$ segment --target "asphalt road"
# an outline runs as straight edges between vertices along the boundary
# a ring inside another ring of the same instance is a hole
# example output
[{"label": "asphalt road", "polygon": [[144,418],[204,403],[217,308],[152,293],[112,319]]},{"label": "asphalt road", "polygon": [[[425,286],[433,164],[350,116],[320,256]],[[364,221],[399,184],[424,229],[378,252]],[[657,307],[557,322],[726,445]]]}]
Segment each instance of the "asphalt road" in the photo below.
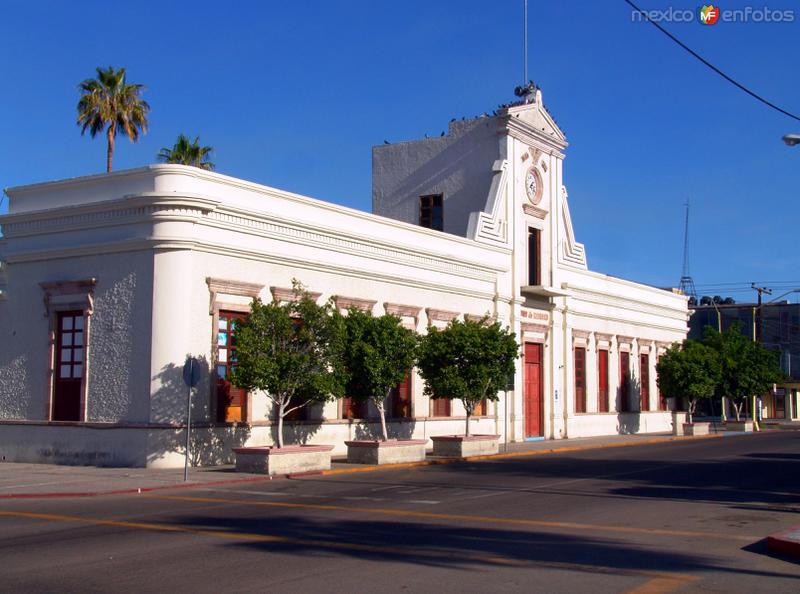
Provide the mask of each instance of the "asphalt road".
[{"label": "asphalt road", "polygon": [[423,592],[730,592],[800,592],[800,562],[769,555],[762,540],[769,534],[800,524],[800,432],[777,431],[762,434],[395,470],[388,470],[126,496],[0,501],[0,591],[7,592]]}]

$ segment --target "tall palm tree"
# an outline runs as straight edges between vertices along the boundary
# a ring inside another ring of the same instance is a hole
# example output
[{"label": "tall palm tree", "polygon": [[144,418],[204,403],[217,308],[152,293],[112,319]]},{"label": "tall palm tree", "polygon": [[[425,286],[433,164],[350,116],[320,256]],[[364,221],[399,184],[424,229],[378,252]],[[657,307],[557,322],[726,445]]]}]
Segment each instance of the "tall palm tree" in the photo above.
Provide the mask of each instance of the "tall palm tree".
[{"label": "tall palm tree", "polygon": [[180,164],[194,166],[206,170],[213,170],[215,166],[209,159],[213,150],[212,146],[200,146],[199,140],[199,136],[192,141],[184,134],[179,134],[177,141],[172,148],[162,148],[157,157],[160,161],[167,163]]},{"label": "tall palm tree", "polygon": [[107,154],[107,171],[111,173],[115,139],[116,135],[122,132],[133,142],[137,141],[140,133],[147,133],[147,116],[151,106],[139,96],[144,89],[143,85],[127,83],[124,67],[117,70],[110,66],[106,69],[96,67],[97,77],[93,79],[85,79],[78,87],[82,93],[77,106],[78,113],[77,124],[82,127],[82,135],[88,128],[92,137],[105,130],[108,145]]}]

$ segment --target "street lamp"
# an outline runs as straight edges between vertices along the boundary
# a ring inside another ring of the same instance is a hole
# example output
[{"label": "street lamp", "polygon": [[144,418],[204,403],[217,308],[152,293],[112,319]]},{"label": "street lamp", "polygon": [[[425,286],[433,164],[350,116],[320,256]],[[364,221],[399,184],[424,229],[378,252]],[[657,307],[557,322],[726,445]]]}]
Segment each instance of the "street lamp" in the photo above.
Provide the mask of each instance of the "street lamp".
[{"label": "street lamp", "polygon": [[784,143],[789,146],[794,146],[800,144],[800,134],[785,134],[783,138]]}]

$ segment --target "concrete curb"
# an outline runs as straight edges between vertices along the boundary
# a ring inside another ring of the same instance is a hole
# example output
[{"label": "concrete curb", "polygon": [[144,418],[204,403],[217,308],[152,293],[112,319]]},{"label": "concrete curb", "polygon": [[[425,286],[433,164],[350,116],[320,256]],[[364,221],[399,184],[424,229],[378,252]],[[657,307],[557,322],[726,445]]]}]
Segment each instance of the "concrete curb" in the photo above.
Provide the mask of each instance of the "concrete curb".
[{"label": "concrete curb", "polygon": [[767,546],[770,551],[784,555],[800,558],[800,524],[787,530],[771,535],[767,537]]},{"label": "concrete curb", "polygon": [[388,470],[437,465],[444,465],[456,463],[512,458],[531,457],[556,453],[603,449],[672,442],[677,441],[699,440],[721,438],[724,434],[713,434],[702,436],[673,436],[630,442],[560,447],[531,451],[508,452],[460,458],[452,458],[430,459],[425,461],[382,465],[367,465],[357,468],[335,469],[322,471],[318,474],[326,476],[374,471],[379,470]]},{"label": "concrete curb", "polygon": [[148,487],[136,487],[121,489],[74,492],[55,492],[0,494],[0,500],[7,499],[21,499],[70,497],[74,498],[126,494],[137,494],[163,490],[188,489],[209,486],[217,486],[230,484],[260,482],[286,477],[279,477],[259,476],[207,482],[186,482]]},{"label": "concrete curb", "polygon": [[148,487],[136,487],[121,489],[74,492],[55,492],[0,494],[0,499],[75,498],[115,495],[141,494],[157,491],[180,489],[189,489],[236,484],[266,482],[274,480],[300,478],[307,476],[329,476],[387,470],[395,470],[418,467],[479,461],[540,456],[548,454],[614,448],[663,443],[720,438],[725,434],[713,434],[704,436],[671,436],[626,442],[557,447],[532,451],[508,452],[462,458],[451,458],[429,459],[424,461],[382,465],[366,465],[357,467],[281,475],[247,477],[206,482],[186,482]]}]

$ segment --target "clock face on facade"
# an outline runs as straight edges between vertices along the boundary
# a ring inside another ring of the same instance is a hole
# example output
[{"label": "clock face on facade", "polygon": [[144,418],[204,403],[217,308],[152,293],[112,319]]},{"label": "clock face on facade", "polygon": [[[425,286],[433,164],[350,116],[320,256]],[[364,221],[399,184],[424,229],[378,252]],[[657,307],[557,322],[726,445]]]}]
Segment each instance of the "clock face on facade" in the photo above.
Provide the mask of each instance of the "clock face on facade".
[{"label": "clock face on facade", "polygon": [[534,204],[538,204],[541,200],[542,194],[542,188],[541,179],[539,174],[535,167],[530,167],[526,173],[525,180],[525,188],[528,199]]}]

